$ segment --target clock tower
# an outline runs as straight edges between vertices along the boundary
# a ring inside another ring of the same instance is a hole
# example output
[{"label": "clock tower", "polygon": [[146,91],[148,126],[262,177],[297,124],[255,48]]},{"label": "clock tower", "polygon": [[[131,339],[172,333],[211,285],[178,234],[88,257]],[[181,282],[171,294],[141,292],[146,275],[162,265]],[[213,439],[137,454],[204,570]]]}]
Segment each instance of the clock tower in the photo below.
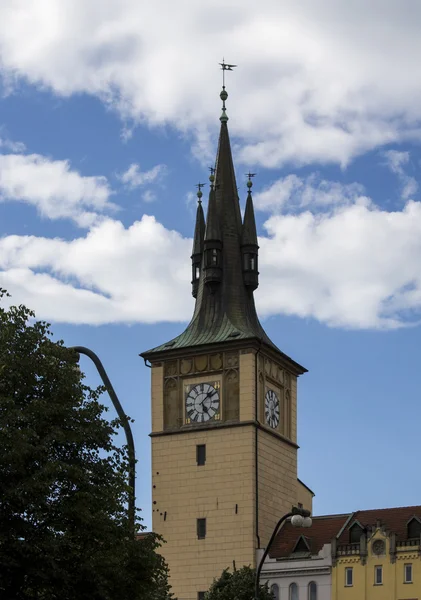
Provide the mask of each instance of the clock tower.
[{"label": "clock tower", "polygon": [[[258,245],[251,189],[252,183],[250,173],[244,216],[242,220],[228,132],[225,104],[227,97],[224,85],[221,95],[223,103],[219,141],[215,167],[211,169],[209,198],[205,222],[200,189],[192,256],[192,293],[196,300],[194,314],[186,330],[174,339],[140,355],[152,365],[152,460],[153,530],[162,535],[166,541],[161,550],[170,567],[170,583],[178,600],[198,600],[224,569],[256,564],[256,549],[265,547],[278,519],[300,500],[303,488],[297,477],[297,377],[307,370],[283,353],[270,339],[260,324],[255,307],[253,294],[258,286]],[[311,496],[303,501],[311,510]]]}]

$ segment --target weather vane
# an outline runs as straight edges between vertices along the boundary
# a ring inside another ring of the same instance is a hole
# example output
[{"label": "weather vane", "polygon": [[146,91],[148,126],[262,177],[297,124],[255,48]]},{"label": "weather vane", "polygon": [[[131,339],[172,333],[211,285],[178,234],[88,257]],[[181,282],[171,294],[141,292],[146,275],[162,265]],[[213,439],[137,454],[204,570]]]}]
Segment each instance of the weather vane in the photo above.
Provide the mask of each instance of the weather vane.
[{"label": "weather vane", "polygon": [[197,195],[199,203],[201,202],[201,197],[202,199],[203,194],[201,190],[206,184],[205,183],[201,183],[199,182],[196,186],[198,190]]},{"label": "weather vane", "polygon": [[219,63],[223,72],[223,89],[225,89],[225,71],[229,70],[231,71],[238,65],[229,64],[225,63],[224,57],[222,63]]},{"label": "weather vane", "polygon": [[256,173],[252,173],[249,171],[246,175],[248,178],[247,185],[249,194],[250,192],[251,194],[251,189],[253,184],[252,179],[254,176],[255,178]]},{"label": "weather vane", "polygon": [[220,94],[220,97],[223,103],[222,108],[222,113],[220,119],[221,123],[226,123],[228,120],[225,103],[228,97],[228,94],[225,89],[225,71],[229,70],[231,71],[238,65],[229,64],[225,63],[224,57],[223,62],[219,63],[223,72],[223,83],[222,90]]}]

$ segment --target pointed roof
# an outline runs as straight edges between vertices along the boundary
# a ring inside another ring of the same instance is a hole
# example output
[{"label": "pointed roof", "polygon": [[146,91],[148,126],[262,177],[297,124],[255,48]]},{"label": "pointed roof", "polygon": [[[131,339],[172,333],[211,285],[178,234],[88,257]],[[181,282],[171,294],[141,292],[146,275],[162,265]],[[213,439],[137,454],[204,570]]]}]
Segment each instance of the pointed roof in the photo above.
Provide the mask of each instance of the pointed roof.
[{"label": "pointed roof", "polygon": [[221,235],[219,222],[219,218],[216,201],[216,196],[213,184],[209,194],[208,208],[207,215],[207,223],[204,237],[205,241],[221,241]]},{"label": "pointed roof", "polygon": [[205,229],[205,224],[204,213],[201,201],[199,200],[196,215],[196,223],[195,228],[193,245],[192,252],[192,256],[204,253],[203,252],[203,248]]},{"label": "pointed roof", "polygon": [[257,234],[254,212],[252,197],[251,193],[251,189],[249,187],[244,216],[244,221],[242,233],[242,246],[254,246],[258,247]]},{"label": "pointed roof", "polygon": [[246,229],[243,227],[227,122],[226,118],[221,118],[220,133],[215,168],[214,184],[210,190],[205,240],[215,239],[222,242],[222,279],[215,290],[204,282],[205,261],[203,256],[195,309],[191,322],[183,333],[172,340],[141,354],[143,358],[150,359],[157,353],[240,340],[254,340],[269,347],[289,362],[298,373],[305,373],[306,369],[282,353],[266,334],[259,321],[256,310],[252,291],[244,283],[242,253],[241,249],[243,233],[257,242],[251,194],[248,201]]}]

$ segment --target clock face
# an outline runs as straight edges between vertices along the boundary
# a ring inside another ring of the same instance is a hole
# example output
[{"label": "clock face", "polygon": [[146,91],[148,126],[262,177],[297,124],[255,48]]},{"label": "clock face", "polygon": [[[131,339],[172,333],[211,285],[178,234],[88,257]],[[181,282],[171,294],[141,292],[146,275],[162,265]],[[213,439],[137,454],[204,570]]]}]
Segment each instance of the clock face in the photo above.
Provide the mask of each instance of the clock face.
[{"label": "clock face", "polygon": [[218,381],[211,383],[200,383],[186,387],[186,423],[203,423],[215,419],[219,419],[220,407],[220,395],[219,391],[220,385]]},{"label": "clock face", "polygon": [[268,425],[274,429],[278,427],[280,419],[280,404],[278,395],[274,391],[269,389],[266,393],[265,398],[265,418]]}]

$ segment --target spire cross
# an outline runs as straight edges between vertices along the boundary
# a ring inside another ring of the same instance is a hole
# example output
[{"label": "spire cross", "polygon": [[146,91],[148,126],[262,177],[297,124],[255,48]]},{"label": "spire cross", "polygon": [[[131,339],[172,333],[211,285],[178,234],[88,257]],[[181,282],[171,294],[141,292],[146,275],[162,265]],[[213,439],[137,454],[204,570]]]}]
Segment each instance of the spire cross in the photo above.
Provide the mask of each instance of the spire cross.
[{"label": "spire cross", "polygon": [[251,180],[251,178],[255,177],[256,173],[251,173],[250,171],[245,175],[247,176],[249,181]]}]

